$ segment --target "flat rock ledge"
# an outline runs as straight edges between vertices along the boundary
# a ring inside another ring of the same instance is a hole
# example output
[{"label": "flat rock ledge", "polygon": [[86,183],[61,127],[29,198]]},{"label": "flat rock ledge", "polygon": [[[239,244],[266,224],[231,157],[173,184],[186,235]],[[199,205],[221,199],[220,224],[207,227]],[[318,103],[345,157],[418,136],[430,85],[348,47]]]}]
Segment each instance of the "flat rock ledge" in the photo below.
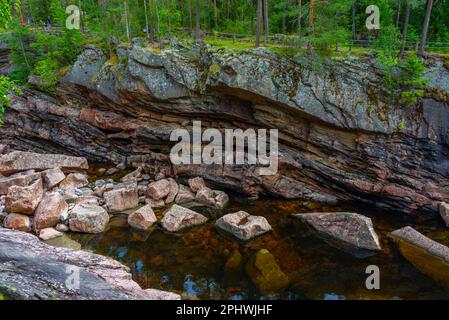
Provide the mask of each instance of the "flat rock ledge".
[{"label": "flat rock ledge", "polygon": [[[9,299],[82,300],[177,300],[181,297],[174,293],[151,289],[142,289],[132,278],[129,268],[114,260],[103,256],[83,251],[50,246],[40,241],[36,236],[23,232],[0,228],[0,294]],[[79,287],[76,283],[79,278]]]},{"label": "flat rock ledge", "polygon": [[449,288],[449,248],[427,237],[411,227],[409,226],[394,231],[390,233],[391,238],[394,240],[403,256],[420,271],[444,286]]},{"label": "flat rock ledge", "polygon": [[316,232],[318,236],[331,245],[361,258],[371,255],[376,251],[381,251],[379,239],[374,229],[371,219],[365,216],[356,213],[344,212],[321,212],[315,213],[294,214],[293,216],[306,223],[312,230]]}]

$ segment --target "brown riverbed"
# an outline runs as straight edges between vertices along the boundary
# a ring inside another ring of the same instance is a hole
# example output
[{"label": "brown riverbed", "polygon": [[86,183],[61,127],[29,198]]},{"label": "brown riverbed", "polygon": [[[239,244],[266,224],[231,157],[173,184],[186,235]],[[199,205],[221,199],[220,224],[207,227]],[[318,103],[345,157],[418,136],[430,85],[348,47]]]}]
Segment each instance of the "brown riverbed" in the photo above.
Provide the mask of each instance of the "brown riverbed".
[{"label": "brown riverbed", "polygon": [[[112,257],[129,266],[132,270],[134,279],[144,287],[158,288],[175,291],[194,298],[209,299],[243,299],[266,298],[303,299],[449,299],[449,291],[418,271],[399,254],[394,244],[387,236],[389,232],[408,224],[435,240],[449,245],[449,231],[438,217],[409,216],[361,207],[324,207],[299,201],[271,200],[249,201],[245,199],[234,199],[224,211],[226,213],[244,210],[253,214],[265,216],[273,227],[273,232],[246,244],[241,244],[218,233],[212,224],[223,212],[202,208],[195,209],[210,217],[209,223],[182,233],[170,234],[158,227],[148,232],[138,232],[128,227],[125,215],[118,215],[113,218],[107,231],[96,235],[72,234],[71,237],[81,243],[84,249]],[[290,216],[291,213],[317,211],[338,211],[344,209],[354,211],[371,217],[381,240],[383,251],[371,257],[359,259],[331,247],[316,237]],[[267,297],[260,296],[248,277],[244,274],[238,282],[226,283],[224,267],[230,253],[237,249],[246,260],[253,252],[263,248],[268,249],[274,256],[281,268],[289,276],[291,284],[287,289]],[[368,265],[378,265],[381,273],[381,290],[369,290],[365,289],[366,269]],[[157,212],[160,218],[163,212]]]}]

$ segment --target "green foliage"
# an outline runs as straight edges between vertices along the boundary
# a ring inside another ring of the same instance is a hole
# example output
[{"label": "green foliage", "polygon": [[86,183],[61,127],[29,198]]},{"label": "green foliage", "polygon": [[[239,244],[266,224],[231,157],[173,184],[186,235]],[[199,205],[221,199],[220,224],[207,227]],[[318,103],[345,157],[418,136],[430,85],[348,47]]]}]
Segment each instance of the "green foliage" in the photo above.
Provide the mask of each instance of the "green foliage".
[{"label": "green foliage", "polygon": [[0,3],[0,28],[8,28],[12,20],[12,8],[14,7],[18,7],[20,4],[20,0],[1,0]]},{"label": "green foliage", "polygon": [[428,82],[423,76],[423,72],[425,71],[425,67],[420,59],[415,55],[411,54],[405,59],[400,59],[390,56],[380,55],[379,62],[384,71],[384,78],[387,84],[385,92],[396,97],[399,93],[399,102],[405,105],[416,103],[417,99],[423,96],[425,87]]},{"label": "green foliage", "polygon": [[40,77],[40,88],[49,92],[53,92],[58,80],[58,71],[62,68],[73,63],[76,59],[80,52],[83,41],[83,37],[79,30],[75,30],[61,29],[60,34],[51,34],[43,32],[32,31],[29,27],[16,23],[14,28],[7,38],[8,45],[11,49],[10,59],[13,63],[13,68],[11,78],[24,84],[30,75],[36,75]]},{"label": "green foliage", "polygon": [[0,124],[2,124],[3,123],[2,118],[6,108],[10,106],[10,103],[7,97],[8,94],[12,92],[18,94],[22,94],[21,90],[16,86],[14,82],[7,77],[3,76],[0,76]]}]

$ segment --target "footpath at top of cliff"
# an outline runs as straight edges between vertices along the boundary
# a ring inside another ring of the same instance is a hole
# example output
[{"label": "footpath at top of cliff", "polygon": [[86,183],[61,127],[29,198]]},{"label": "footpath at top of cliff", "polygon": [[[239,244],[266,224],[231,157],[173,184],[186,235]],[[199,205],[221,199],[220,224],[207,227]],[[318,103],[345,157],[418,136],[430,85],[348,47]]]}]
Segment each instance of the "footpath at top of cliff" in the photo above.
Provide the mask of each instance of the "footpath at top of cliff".
[{"label": "footpath at top of cliff", "polygon": [[[81,87],[97,94],[98,104],[133,105],[143,106],[156,102],[170,104],[172,112],[196,114],[209,111],[215,108],[230,114],[236,119],[248,118],[231,105],[225,106],[222,99],[206,106],[194,105],[186,109],[186,105],[191,104],[205,96],[229,98],[277,108],[286,108],[294,115],[319,121],[335,127],[347,130],[359,130],[387,134],[398,132],[401,128],[407,128],[408,133],[418,137],[431,138],[422,136],[422,101],[428,99],[447,105],[449,94],[449,71],[441,59],[427,60],[424,76],[429,81],[422,100],[411,106],[401,106],[393,99],[384,97],[381,92],[385,85],[382,69],[377,65],[375,56],[355,57],[311,58],[303,57],[289,58],[262,48],[234,51],[206,46],[190,46],[175,42],[167,49],[159,50],[136,41],[129,46],[120,46],[109,56],[93,45],[87,45],[71,70],[62,78],[62,92],[76,94]],[[69,90],[74,84],[77,90]]]}]

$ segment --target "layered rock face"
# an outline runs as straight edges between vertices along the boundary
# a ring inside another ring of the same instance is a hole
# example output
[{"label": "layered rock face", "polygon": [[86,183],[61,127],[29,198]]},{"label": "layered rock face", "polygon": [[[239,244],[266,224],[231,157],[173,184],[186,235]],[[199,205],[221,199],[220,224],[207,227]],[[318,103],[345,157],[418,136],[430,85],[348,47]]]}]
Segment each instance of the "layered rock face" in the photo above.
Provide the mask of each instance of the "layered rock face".
[{"label": "layered rock face", "polygon": [[[92,161],[120,163],[164,173],[165,176],[200,176],[217,186],[250,195],[273,195],[290,199],[297,198],[329,203],[351,200],[362,201],[386,208],[410,212],[436,212],[440,201],[449,201],[448,179],[449,72],[440,61],[430,62],[426,73],[431,82],[425,96],[414,106],[403,107],[385,99],[378,93],[384,85],[380,71],[370,57],[319,62],[281,57],[263,49],[233,53],[212,49],[176,46],[160,52],[141,46],[119,47],[111,58],[95,47],[87,47],[74,66],[61,81],[57,100],[27,90],[23,97],[11,97],[12,106],[4,116],[5,125],[1,127],[2,141],[11,149],[62,152],[85,157]],[[171,165],[168,153],[174,142],[169,141],[171,130],[179,128],[191,130],[192,120],[201,120],[203,128],[279,129],[279,170],[275,175],[259,176],[256,165]]]}]

